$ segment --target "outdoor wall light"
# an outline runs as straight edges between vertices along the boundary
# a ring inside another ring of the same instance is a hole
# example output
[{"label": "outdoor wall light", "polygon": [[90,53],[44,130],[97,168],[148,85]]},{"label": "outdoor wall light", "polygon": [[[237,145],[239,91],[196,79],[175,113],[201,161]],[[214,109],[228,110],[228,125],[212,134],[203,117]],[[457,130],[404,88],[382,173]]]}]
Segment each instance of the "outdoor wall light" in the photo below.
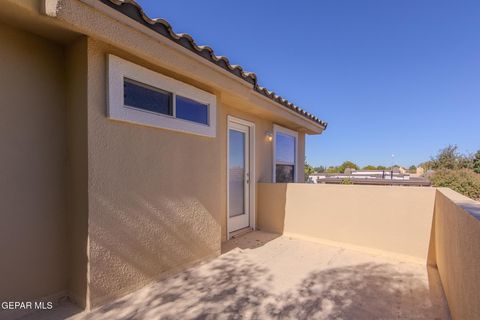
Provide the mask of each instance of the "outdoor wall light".
[{"label": "outdoor wall light", "polygon": [[266,139],[269,143],[270,142],[273,140],[273,135],[271,131],[267,131],[265,133]]}]

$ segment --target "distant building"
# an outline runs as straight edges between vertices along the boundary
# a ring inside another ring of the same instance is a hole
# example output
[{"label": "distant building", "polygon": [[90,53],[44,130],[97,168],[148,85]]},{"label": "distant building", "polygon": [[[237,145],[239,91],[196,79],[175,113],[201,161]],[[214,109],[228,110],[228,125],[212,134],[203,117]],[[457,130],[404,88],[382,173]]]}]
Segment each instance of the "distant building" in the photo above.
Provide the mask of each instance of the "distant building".
[{"label": "distant building", "polygon": [[425,171],[423,167],[417,167],[415,173],[411,173],[411,177],[423,177],[425,175]]},{"label": "distant building", "polygon": [[309,182],[317,184],[321,183],[328,184],[355,184],[378,185],[392,185],[415,186],[430,186],[431,182],[425,178],[417,176],[412,176],[404,170],[398,167],[391,170],[356,170],[347,168],[344,173],[316,173],[309,176]]}]

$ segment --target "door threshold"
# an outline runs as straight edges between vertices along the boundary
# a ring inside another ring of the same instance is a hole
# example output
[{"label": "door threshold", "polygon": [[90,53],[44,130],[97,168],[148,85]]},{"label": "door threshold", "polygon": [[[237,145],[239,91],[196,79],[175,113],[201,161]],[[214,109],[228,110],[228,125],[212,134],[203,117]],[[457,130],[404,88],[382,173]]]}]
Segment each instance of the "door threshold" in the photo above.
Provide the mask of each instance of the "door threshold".
[{"label": "door threshold", "polygon": [[229,237],[230,235],[230,239],[235,239],[239,237],[244,235],[245,234],[253,231],[253,228],[249,227],[247,227],[231,232],[230,231]]}]

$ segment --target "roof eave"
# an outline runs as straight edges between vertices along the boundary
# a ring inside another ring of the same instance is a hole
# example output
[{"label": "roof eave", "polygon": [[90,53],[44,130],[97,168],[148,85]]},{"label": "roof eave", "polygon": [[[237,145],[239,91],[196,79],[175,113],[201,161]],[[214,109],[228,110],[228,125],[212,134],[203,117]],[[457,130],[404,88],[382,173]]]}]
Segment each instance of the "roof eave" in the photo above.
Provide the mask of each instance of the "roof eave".
[{"label": "roof eave", "polygon": [[[166,21],[162,19],[153,19],[147,16],[140,5],[133,0],[98,0],[100,2],[132,19],[142,25],[169,39],[179,45],[191,51],[236,76],[237,78],[247,82],[253,86],[253,90],[276,102],[281,107],[291,110],[303,118],[312,122],[321,129],[319,133],[326,129],[328,124],[294,104],[270,91],[258,85],[256,73],[244,71],[242,67],[237,65],[232,65],[226,57],[215,55],[213,49],[208,46],[201,46],[197,45],[192,37],[187,34],[178,34],[174,32],[170,24]],[[91,2],[89,1],[81,0],[84,2]]]}]

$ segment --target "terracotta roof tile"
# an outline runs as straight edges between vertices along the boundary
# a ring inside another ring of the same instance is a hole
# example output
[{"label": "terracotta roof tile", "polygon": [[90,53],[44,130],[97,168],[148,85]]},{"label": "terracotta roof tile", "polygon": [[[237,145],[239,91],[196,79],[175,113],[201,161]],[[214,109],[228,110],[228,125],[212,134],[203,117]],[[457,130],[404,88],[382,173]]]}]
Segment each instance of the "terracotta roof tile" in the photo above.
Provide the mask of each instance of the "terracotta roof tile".
[{"label": "terracotta roof tile", "polygon": [[306,118],[320,124],[325,130],[328,124],[317,117],[309,113],[285,99],[279,96],[272,91],[258,85],[256,73],[244,71],[242,67],[238,65],[232,65],[229,61],[227,57],[215,55],[214,51],[211,47],[197,44],[191,35],[184,33],[179,34],[174,32],[170,24],[165,19],[153,19],[146,15],[141,6],[133,0],[100,0],[100,1],[149,28],[164,36],[195,53],[248,82],[253,85],[254,90],[285,107],[296,112]]}]

